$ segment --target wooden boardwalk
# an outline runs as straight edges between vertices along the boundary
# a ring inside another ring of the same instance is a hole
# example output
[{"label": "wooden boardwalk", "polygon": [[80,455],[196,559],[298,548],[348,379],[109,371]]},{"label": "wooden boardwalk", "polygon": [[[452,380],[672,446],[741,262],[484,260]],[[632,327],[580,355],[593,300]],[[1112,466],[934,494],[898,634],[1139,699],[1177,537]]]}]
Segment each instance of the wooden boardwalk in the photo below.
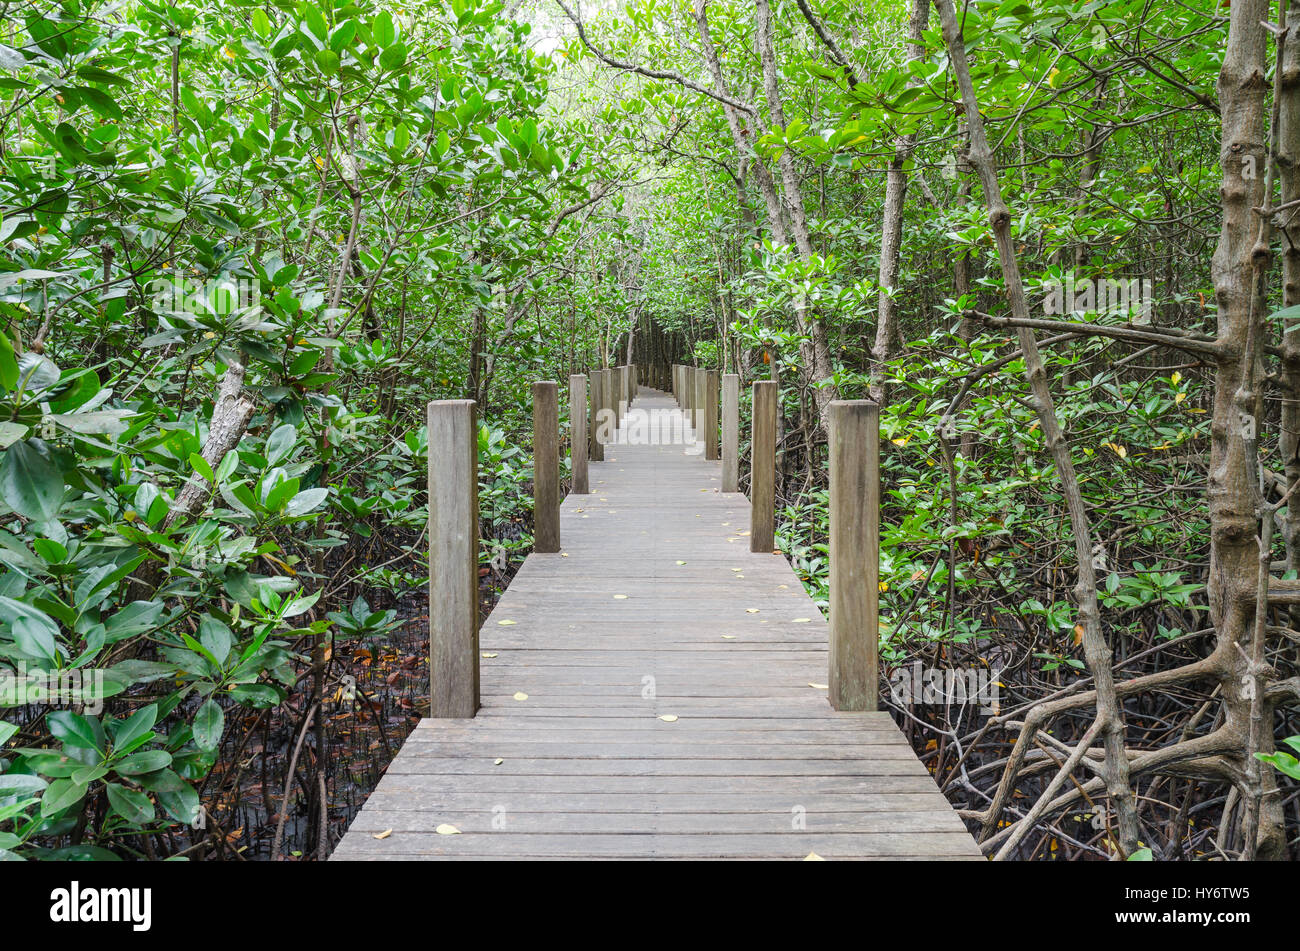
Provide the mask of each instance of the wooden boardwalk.
[{"label": "wooden boardwalk", "polygon": [[[828,627],[783,556],[749,552],[750,506],[743,495],[720,493],[720,465],[677,445],[607,445],[605,462],[590,464],[591,495],[567,497],[561,509],[562,553],[530,555],[480,632],[482,707],[474,719],[425,719],[416,727],[334,852],[335,859],[787,859],[977,859],[981,853],[887,713],[836,713],[826,699]],[[672,397],[642,387],[632,411],[677,414]]]}]

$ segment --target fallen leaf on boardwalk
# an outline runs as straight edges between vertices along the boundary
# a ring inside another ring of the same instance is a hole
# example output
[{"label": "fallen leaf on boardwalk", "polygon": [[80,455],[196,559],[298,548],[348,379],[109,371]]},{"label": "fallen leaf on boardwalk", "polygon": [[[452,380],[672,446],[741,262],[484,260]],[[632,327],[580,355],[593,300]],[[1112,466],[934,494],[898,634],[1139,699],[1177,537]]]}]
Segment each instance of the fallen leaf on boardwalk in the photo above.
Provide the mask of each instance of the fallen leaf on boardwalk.
[{"label": "fallen leaf on boardwalk", "polygon": [[488,659],[494,658],[499,655],[495,652],[481,652],[481,657]]},{"label": "fallen leaf on boardwalk", "polygon": [[580,513],[586,511],[582,508],[577,508],[576,507],[575,512]]},{"label": "fallen leaf on boardwalk", "polygon": [[783,584],[779,585],[778,584],[778,589],[787,589],[789,585]]},{"label": "fallen leaf on boardwalk", "polygon": [[494,760],[494,765],[502,765],[504,761],[502,758],[498,758]]},{"label": "fallen leaf on boardwalk", "polygon": [[737,533],[736,534],[740,536],[746,536],[750,534],[750,531],[746,530],[745,531],[741,531]]},{"label": "fallen leaf on boardwalk", "polygon": [[720,636],[724,639],[735,639],[736,635],[729,634],[725,634]]},{"label": "fallen leaf on boardwalk", "polygon": [[828,685],[811,682],[807,685],[815,689],[828,689]]},{"label": "fallen leaf on boardwalk", "polygon": [[733,576],[739,580],[743,580],[745,575],[741,574],[737,574]]},{"label": "fallen leaf on boardwalk", "polygon": [[754,614],[759,613],[759,609],[753,608],[747,608],[745,613]]},{"label": "fallen leaf on boardwalk", "polygon": [[516,692],[514,695],[514,700],[518,701],[528,700],[528,694],[521,692]]},{"label": "fallen leaf on boardwalk", "polygon": [[568,553],[561,552],[561,557],[569,557]]},{"label": "fallen leaf on boardwalk", "polygon": [[793,619],[792,623],[800,623],[798,624],[806,623],[810,623],[811,619],[806,617],[804,618],[797,618]]},{"label": "fallen leaf on boardwalk", "polygon": [[808,854],[803,861],[825,861],[825,859],[813,851]]},{"label": "fallen leaf on boardwalk", "polygon": [[436,833],[442,835],[454,835],[461,834],[461,830],[453,825],[443,823],[437,826],[435,830]]},{"label": "fallen leaf on boardwalk", "polygon": [[730,526],[730,522],[724,522],[720,524],[724,527]]},{"label": "fallen leaf on boardwalk", "polygon": [[682,560],[679,560],[675,563],[679,566],[683,566],[687,564],[687,562]]},{"label": "fallen leaf on boardwalk", "polygon": [[628,595],[624,594],[617,594],[613,595],[614,599],[622,600],[628,598]]},{"label": "fallen leaf on boardwalk", "polygon": [[677,715],[669,714],[665,714],[667,715],[662,715],[658,718],[663,721],[668,722],[674,722],[678,720]]},{"label": "fallen leaf on boardwalk", "polygon": [[393,830],[390,828],[378,833],[373,835],[373,838],[382,840],[388,837],[392,834]]},{"label": "fallen leaf on boardwalk", "polygon": [[607,501],[607,498],[603,497],[600,497],[599,501]]},{"label": "fallen leaf on boardwalk", "polygon": [[743,568],[735,567],[729,569],[734,572],[739,572],[743,571]]},{"label": "fallen leaf on boardwalk", "polygon": [[504,619],[497,622],[502,626],[506,626],[515,625],[517,622],[514,620]]}]

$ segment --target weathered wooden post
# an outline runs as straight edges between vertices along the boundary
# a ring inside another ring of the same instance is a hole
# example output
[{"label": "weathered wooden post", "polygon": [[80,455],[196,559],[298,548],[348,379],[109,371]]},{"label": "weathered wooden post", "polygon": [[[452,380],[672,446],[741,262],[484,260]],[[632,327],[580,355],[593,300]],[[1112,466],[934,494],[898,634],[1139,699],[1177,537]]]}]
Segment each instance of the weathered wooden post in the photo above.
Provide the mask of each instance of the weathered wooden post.
[{"label": "weathered wooden post", "polygon": [[830,490],[829,627],[829,701],[834,709],[850,711],[876,711],[878,698],[879,491],[879,406],[871,401],[832,401],[828,408]]},{"label": "weathered wooden post", "polygon": [[534,552],[553,553],[560,551],[558,387],[554,381],[539,381],[532,384],[534,442],[533,446],[534,468],[533,480],[534,492]]},{"label": "weathered wooden post", "polygon": [[478,496],[476,403],[471,400],[430,401],[427,408],[428,444],[429,626],[430,642],[430,715],[434,717],[474,717],[479,705]]},{"label": "weathered wooden post", "polygon": [[589,494],[588,451],[587,387],[587,378],[583,373],[569,376],[570,447],[571,461],[571,493],[576,494]]},{"label": "weathered wooden post", "polygon": [[751,552],[770,553],[774,548],[774,496],[776,427],[778,384],[768,379],[752,383],[752,446],[750,499],[751,503]]},{"label": "weathered wooden post", "polygon": [[732,493],[738,492],[739,456],[739,390],[740,376],[736,374],[724,374],[722,380],[722,491]]},{"label": "weathered wooden post", "polygon": [[697,442],[704,442],[706,423],[705,416],[707,381],[706,383],[707,371],[701,367],[695,367],[692,372],[693,409],[692,424]]},{"label": "weathered wooden post", "polygon": [[607,431],[608,445],[616,442],[619,423],[617,391],[617,370],[612,368],[604,370],[603,379],[603,388],[602,402],[603,416]]},{"label": "weathered wooden post", "polygon": [[630,367],[626,364],[618,367],[618,418],[620,422],[625,418],[630,401]]},{"label": "weathered wooden post", "polygon": [[705,375],[705,406],[704,410],[705,440],[706,449],[705,458],[709,460],[716,460],[720,458],[719,451],[719,434],[718,430],[719,416],[719,372],[715,370],[706,370]]},{"label": "weathered wooden post", "polygon": [[590,457],[592,461],[604,461],[604,451],[600,429],[601,408],[603,399],[603,370],[595,369],[591,374],[589,427],[590,433]]}]

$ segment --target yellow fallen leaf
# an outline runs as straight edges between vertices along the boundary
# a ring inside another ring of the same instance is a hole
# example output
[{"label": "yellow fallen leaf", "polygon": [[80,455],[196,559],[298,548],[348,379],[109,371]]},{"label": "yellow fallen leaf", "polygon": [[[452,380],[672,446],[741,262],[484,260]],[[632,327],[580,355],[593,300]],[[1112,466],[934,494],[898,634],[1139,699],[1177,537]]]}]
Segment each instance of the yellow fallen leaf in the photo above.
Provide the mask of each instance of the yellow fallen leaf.
[{"label": "yellow fallen leaf", "polygon": [[819,683],[809,682],[807,685],[815,689],[828,689],[828,685]]},{"label": "yellow fallen leaf", "polygon": [[759,613],[759,609],[753,608],[746,609],[746,613],[753,614]]},{"label": "yellow fallen leaf", "polygon": [[378,833],[373,835],[373,838],[382,840],[388,837],[392,834],[393,830],[390,828]]},{"label": "yellow fallen leaf", "polygon": [[662,715],[657,719],[667,722],[674,722],[678,720],[677,715],[669,714]]},{"label": "yellow fallen leaf", "polygon": [[502,758],[498,758],[494,760],[494,765],[502,765],[504,761]]},{"label": "yellow fallen leaf", "polygon": [[495,658],[499,655],[495,652],[481,652],[481,657],[487,659]]},{"label": "yellow fallen leaf", "polygon": [[517,622],[514,620],[507,619],[498,621],[498,625],[505,626],[515,625]]},{"label": "yellow fallen leaf", "polygon": [[797,618],[793,619],[792,623],[802,624],[803,623],[810,623],[811,619],[806,617],[802,618]]},{"label": "yellow fallen leaf", "polygon": [[735,639],[736,635],[729,634],[725,634],[720,636],[724,639]]},{"label": "yellow fallen leaf", "polygon": [[683,566],[687,564],[687,562],[682,560],[679,560],[675,563],[680,566]]},{"label": "yellow fallen leaf", "polygon": [[453,825],[444,823],[437,826],[435,830],[436,833],[442,835],[454,835],[461,834],[461,830]]},{"label": "yellow fallen leaf", "polygon": [[820,856],[814,851],[808,854],[803,861],[825,861],[825,859]]},{"label": "yellow fallen leaf", "polygon": [[513,698],[517,701],[522,701],[528,699],[528,694],[521,692],[516,692]]},{"label": "yellow fallen leaf", "polygon": [[615,594],[612,598],[619,600],[627,599],[629,595],[623,594]]}]

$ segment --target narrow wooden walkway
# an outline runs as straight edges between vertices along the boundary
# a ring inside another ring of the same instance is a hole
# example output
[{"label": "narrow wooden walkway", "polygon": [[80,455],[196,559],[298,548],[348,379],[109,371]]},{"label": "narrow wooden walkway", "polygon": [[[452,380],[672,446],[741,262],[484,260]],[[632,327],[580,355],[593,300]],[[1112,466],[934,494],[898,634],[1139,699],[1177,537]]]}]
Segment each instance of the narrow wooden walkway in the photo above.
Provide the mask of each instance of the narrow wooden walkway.
[{"label": "narrow wooden walkway", "polygon": [[[834,712],[826,698],[828,628],[784,557],[748,551],[749,504],[743,495],[720,493],[720,466],[677,445],[607,446],[605,463],[591,463],[591,495],[568,497],[562,505],[562,554],[531,554],[481,630],[481,709],[475,719],[426,719],[417,726],[334,852],[336,859],[805,859],[811,853],[826,859],[977,859],[977,846],[887,714]],[[678,412],[670,396],[642,387],[632,411]]]}]

